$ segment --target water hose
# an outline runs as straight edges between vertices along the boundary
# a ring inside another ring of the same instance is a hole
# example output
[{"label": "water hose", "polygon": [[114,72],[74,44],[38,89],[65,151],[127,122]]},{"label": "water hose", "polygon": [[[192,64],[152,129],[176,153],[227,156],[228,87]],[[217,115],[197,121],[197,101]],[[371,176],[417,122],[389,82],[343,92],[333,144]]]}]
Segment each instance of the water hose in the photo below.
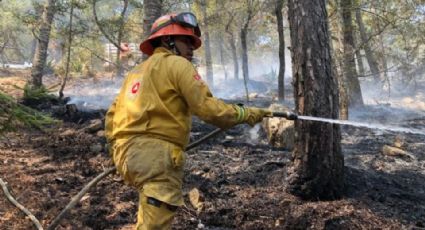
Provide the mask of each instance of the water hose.
[{"label": "water hose", "polygon": [[277,117],[286,118],[288,120],[296,120],[298,119],[298,115],[292,112],[286,111],[282,112],[272,112],[271,118],[272,117]]}]

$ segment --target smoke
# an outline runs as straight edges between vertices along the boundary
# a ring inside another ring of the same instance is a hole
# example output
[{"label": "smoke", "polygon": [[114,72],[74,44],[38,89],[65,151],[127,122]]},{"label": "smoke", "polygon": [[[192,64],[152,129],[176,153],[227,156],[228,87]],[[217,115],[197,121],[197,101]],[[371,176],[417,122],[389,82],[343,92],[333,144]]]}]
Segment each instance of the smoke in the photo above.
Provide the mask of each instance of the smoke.
[{"label": "smoke", "polygon": [[107,80],[103,78],[98,82],[90,81],[86,79],[85,81],[81,80],[64,90],[64,95],[71,98],[68,104],[76,104],[79,110],[83,110],[106,109],[111,105],[114,99],[118,93],[120,89],[123,79],[117,77],[113,80]]},{"label": "smoke", "polygon": [[370,122],[384,125],[403,126],[416,119],[423,119],[425,116],[425,79],[418,79],[414,89],[413,85],[406,85],[406,83],[398,79],[402,77],[393,76],[389,78],[390,80],[385,86],[381,83],[376,84],[372,83],[372,79],[363,79],[361,82],[362,93],[365,106],[360,108],[350,109],[349,120],[363,122]]},{"label": "smoke", "polygon": [[259,142],[259,132],[261,128],[261,125],[260,124],[256,124],[254,127],[249,130],[249,142],[254,144],[258,144]]},{"label": "smoke", "polygon": [[[249,76],[250,80],[247,85],[249,94],[254,93],[261,97],[275,95],[277,94],[278,85],[279,63],[279,57],[277,56],[277,52],[259,52],[255,53],[249,53],[249,61],[248,65],[249,69]],[[238,79],[235,78],[234,71],[233,60],[231,59],[224,60],[225,66],[216,63],[213,66],[214,87],[210,87],[214,95],[215,96],[224,99],[238,99],[245,98],[246,94],[243,77],[242,66],[242,60],[238,59],[239,69]],[[292,87],[292,72],[290,56],[286,56],[285,67],[285,88],[288,88]],[[198,67],[198,71],[205,81],[206,79],[206,66],[202,66]],[[227,74],[227,81],[225,78]]]}]

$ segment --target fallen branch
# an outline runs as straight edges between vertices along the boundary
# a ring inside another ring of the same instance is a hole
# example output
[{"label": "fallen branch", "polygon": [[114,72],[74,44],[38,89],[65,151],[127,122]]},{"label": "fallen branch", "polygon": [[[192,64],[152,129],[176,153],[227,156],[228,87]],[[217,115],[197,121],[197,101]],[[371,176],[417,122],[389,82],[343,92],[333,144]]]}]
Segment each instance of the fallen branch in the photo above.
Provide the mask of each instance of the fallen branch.
[{"label": "fallen branch", "polygon": [[36,217],[27,209],[22,205],[15,200],[8,190],[8,189],[5,182],[0,178],[0,184],[2,188],[4,193],[9,201],[23,212],[27,215],[34,224],[38,230],[43,230],[43,228],[42,226]]},{"label": "fallen branch", "polygon": [[92,180],[75,196],[74,196],[68,204],[61,212],[53,221],[48,227],[47,230],[52,230],[56,228],[60,221],[70,209],[74,207],[81,199],[86,192],[92,187],[98,183],[98,182],[111,173],[115,171],[115,167],[112,167],[107,169]]},{"label": "fallen branch", "polygon": [[[74,196],[68,204],[61,212],[52,222],[48,227],[47,230],[54,230],[57,226],[62,218],[66,215],[68,211],[76,205],[90,188],[94,186],[101,180],[111,173],[115,171],[116,167],[112,167],[107,169],[92,180],[85,186],[83,188],[76,196]],[[213,131],[205,136],[187,146],[186,151],[187,151],[199,145],[208,139],[215,136],[223,131],[223,130],[218,128]]]}]

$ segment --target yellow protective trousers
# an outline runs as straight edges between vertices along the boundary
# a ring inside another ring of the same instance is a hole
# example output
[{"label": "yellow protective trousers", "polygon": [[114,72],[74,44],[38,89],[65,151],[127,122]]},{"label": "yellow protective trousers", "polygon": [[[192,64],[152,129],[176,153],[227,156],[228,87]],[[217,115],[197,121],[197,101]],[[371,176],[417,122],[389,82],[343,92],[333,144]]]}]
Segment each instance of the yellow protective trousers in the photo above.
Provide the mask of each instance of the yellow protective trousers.
[{"label": "yellow protective trousers", "polygon": [[112,158],[119,172],[126,183],[137,188],[139,192],[139,207],[137,229],[170,229],[176,207],[183,205],[182,187],[183,173],[183,169],[185,162],[185,153],[179,146],[167,141],[159,139],[143,136],[138,136],[127,139],[118,139],[114,142],[112,152]]}]

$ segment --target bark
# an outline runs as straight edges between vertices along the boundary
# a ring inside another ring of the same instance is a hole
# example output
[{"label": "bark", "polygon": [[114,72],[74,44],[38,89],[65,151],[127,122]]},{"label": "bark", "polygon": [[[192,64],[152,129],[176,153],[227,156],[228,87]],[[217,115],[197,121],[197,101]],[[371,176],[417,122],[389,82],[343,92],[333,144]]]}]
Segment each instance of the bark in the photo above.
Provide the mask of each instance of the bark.
[{"label": "bark", "polygon": [[285,62],[285,43],[284,38],[283,17],[282,12],[283,4],[283,0],[277,0],[276,2],[276,6],[275,11],[277,22],[277,26],[279,41],[279,64],[278,85],[278,97],[279,101],[285,101],[284,86]]},{"label": "bark", "polygon": [[341,18],[339,3],[339,0],[329,0],[329,9],[332,15],[329,15],[330,21],[329,25],[331,30],[334,34],[332,37],[334,42],[330,42],[330,46],[332,51],[332,70],[334,75],[338,82],[339,102],[339,115],[340,119],[347,120],[348,118],[348,108],[347,85],[347,81],[343,79],[344,75],[343,74],[343,36]]},{"label": "bark", "polygon": [[230,13],[230,18],[227,24],[226,25],[225,30],[228,36],[228,41],[231,48],[232,57],[234,68],[234,79],[239,79],[239,65],[237,56],[237,52],[234,35],[230,27],[230,26],[234,19],[234,14]]},{"label": "bark", "polygon": [[223,37],[219,36],[218,38],[219,44],[220,60],[224,73],[225,80],[229,79],[228,78],[228,76],[227,69],[225,63],[225,56],[224,58],[225,52],[223,46]]},{"label": "bark", "polygon": [[207,0],[200,0],[198,2],[201,7],[201,9],[203,20],[203,27],[204,47],[205,51],[206,71],[206,77],[208,85],[212,88],[214,87],[213,71],[211,50],[209,33],[208,26],[207,4]]},{"label": "bark", "polygon": [[72,40],[72,29],[73,17],[74,5],[71,1],[70,18],[69,24],[68,39],[67,58],[65,71],[65,75],[59,91],[59,95],[61,99],[64,96],[63,91],[65,86],[68,78],[69,72],[70,58],[71,54]]},{"label": "bark", "polygon": [[[327,21],[326,0],[320,0],[312,1],[288,0],[288,13],[290,27],[294,84],[294,97],[298,114],[319,117],[338,118],[338,92],[337,81],[333,73]],[[295,147],[293,154],[293,163],[289,172],[289,183],[287,188],[290,193],[300,196],[301,198],[314,200],[321,199],[334,199],[339,197],[343,194],[344,163],[340,145],[341,134],[338,126],[326,123],[297,120],[296,124]]]},{"label": "bark", "polygon": [[[143,10],[144,14],[143,23],[143,40],[147,39],[149,37],[151,28],[155,20],[160,17],[162,13],[163,1],[164,0],[147,0],[143,1]],[[147,60],[148,56],[144,54],[143,56],[143,60]]]},{"label": "bark", "polygon": [[246,96],[246,101],[248,104],[249,100],[249,96],[248,87],[247,85],[249,81],[248,59],[247,48],[247,41],[246,41],[248,29],[248,23],[246,23],[242,29],[240,35],[241,39],[242,53],[242,68],[244,83],[245,90]]},{"label": "bark", "polygon": [[35,54],[33,61],[33,66],[31,72],[31,79],[29,83],[31,88],[42,88],[42,82],[43,72],[46,64],[47,58],[47,53],[50,36],[51,28],[55,13],[56,13],[56,0],[48,0],[45,7],[40,23],[40,28],[39,32],[38,41]]},{"label": "bark", "polygon": [[119,76],[123,76],[124,72],[120,57],[121,49],[121,44],[124,32],[124,28],[125,22],[124,20],[125,16],[128,6],[128,0],[123,0],[124,6],[122,11],[120,15],[119,23],[119,27],[117,39],[117,43],[120,45],[117,49],[117,55],[116,60],[117,68],[117,75]]},{"label": "bark", "polygon": [[10,35],[8,34],[6,34],[4,43],[0,45],[0,54],[3,54],[4,51],[6,47],[6,45],[7,47],[10,39]]},{"label": "bark", "polygon": [[354,42],[356,45],[355,54],[357,63],[358,71],[358,77],[363,77],[365,76],[365,72],[363,58],[361,54],[360,46],[358,42],[356,41],[357,39],[356,33],[354,33]]},{"label": "bark", "polygon": [[363,44],[363,48],[365,52],[366,58],[368,62],[370,70],[374,79],[375,83],[379,83],[381,77],[380,76],[380,72],[378,66],[378,64],[371,48],[370,48],[368,36],[361,15],[360,9],[358,6],[356,9],[356,21],[358,25],[360,33],[360,37]]},{"label": "bark", "polygon": [[249,21],[247,20],[241,30],[240,34],[242,53],[242,68],[243,76],[244,80],[249,81],[248,59],[247,40],[248,29],[249,25]]},{"label": "bark", "polygon": [[251,20],[254,15],[253,8],[253,2],[249,0],[247,0],[247,17],[246,17],[243,25],[240,32],[241,43],[242,53],[242,68],[244,83],[246,95],[246,100],[248,103],[249,99],[248,85],[247,87],[249,80],[248,56],[247,39],[247,38],[249,26]]},{"label": "bark", "polygon": [[31,43],[31,51],[29,59],[30,57],[30,61],[34,60],[36,52],[37,43],[37,39],[35,38],[34,38]]},{"label": "bark", "polygon": [[343,31],[343,70],[344,78],[347,82],[348,88],[347,86],[348,92],[349,106],[352,107],[363,106],[363,100],[359,81],[356,69],[355,62],[355,49],[354,38],[353,34],[354,30],[352,16],[352,9],[353,7],[352,0],[341,0],[340,3],[342,17]]}]

